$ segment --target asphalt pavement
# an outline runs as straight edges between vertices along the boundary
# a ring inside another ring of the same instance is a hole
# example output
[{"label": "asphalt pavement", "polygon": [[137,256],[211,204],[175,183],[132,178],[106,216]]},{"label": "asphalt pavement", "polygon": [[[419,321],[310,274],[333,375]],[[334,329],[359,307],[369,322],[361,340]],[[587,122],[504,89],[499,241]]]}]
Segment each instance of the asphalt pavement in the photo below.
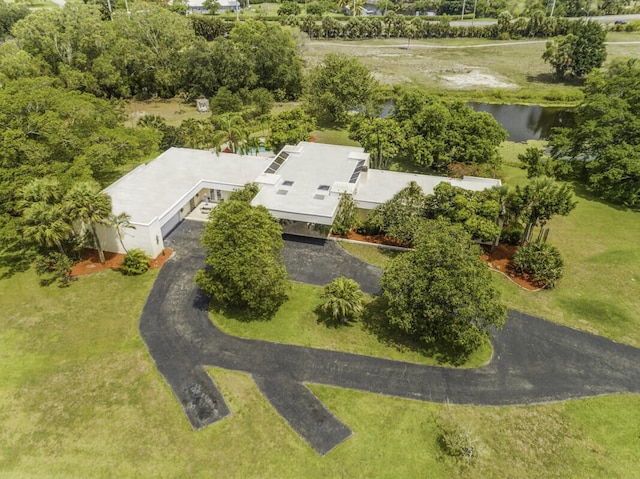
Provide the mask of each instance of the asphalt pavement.
[{"label": "asphalt pavement", "polygon": [[[204,224],[186,221],[164,242],[176,252],[162,268],[146,303],[139,324],[141,334],[156,365],[176,396],[192,426],[197,429],[213,423],[229,414],[225,399],[203,366],[212,366],[249,373],[267,399],[292,428],[319,453],[324,455],[351,435],[351,430],[326,408],[305,385],[309,383],[323,384],[418,400],[459,404],[495,406],[532,404],[617,393],[640,393],[640,350],[515,311],[510,311],[506,326],[493,336],[494,355],[486,366],[473,369],[458,369],[428,366],[365,356],[228,336],[215,327],[208,317],[206,297],[193,282],[195,272],[204,266],[204,250],[198,245]],[[328,280],[317,272],[321,266],[345,265],[339,273],[372,283],[368,276],[379,278],[379,271],[340,250],[335,244],[287,241],[285,247],[286,268],[296,271],[295,280],[323,284]],[[303,273],[309,265],[309,278]]]}]

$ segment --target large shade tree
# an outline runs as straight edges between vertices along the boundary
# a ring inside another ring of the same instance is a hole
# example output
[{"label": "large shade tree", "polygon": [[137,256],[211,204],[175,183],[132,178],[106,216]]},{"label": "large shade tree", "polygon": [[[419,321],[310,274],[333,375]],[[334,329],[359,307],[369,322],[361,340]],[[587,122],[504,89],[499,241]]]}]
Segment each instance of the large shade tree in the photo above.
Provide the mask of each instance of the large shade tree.
[{"label": "large shade tree", "polygon": [[506,308],[500,301],[499,294],[493,285],[490,271],[481,260],[479,247],[471,244],[471,238],[460,225],[453,225],[441,220],[426,222],[416,237],[414,250],[394,258],[384,272],[381,282],[384,297],[388,302],[388,318],[390,323],[427,345],[439,345],[450,350],[453,356],[463,357],[476,349],[486,341],[492,328],[503,326],[506,316]]},{"label": "large shade tree", "polygon": [[207,249],[206,268],[198,272],[195,279],[197,284],[207,293],[219,307],[242,310],[249,318],[266,319],[272,317],[286,298],[287,281],[282,251],[284,246],[281,228],[279,224],[263,206],[254,207],[244,195],[236,195],[213,210],[202,238],[202,245]]},{"label": "large shade tree", "polygon": [[332,53],[325,56],[324,60],[310,72],[309,78],[308,97],[310,108],[316,118],[337,123],[346,122],[348,110],[358,110],[362,111],[370,108],[375,99],[378,83],[366,66],[357,59],[341,54]]}]

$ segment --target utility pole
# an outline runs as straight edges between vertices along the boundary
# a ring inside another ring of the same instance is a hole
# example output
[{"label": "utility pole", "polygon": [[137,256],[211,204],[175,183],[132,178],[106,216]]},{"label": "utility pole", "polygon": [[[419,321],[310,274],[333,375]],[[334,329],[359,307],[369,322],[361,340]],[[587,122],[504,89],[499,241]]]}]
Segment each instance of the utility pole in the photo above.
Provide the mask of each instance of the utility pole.
[{"label": "utility pole", "polygon": [[466,0],[463,0],[462,6],[461,21],[464,20],[465,6]]},{"label": "utility pole", "polygon": [[554,12],[556,3],[556,0],[553,0],[552,6],[550,14],[550,17],[553,17]]}]

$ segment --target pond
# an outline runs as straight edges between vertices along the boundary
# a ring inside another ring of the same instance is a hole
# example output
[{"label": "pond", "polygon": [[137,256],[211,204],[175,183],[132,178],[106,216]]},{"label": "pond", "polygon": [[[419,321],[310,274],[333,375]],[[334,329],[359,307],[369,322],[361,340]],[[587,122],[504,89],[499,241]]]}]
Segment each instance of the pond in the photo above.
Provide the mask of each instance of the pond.
[{"label": "pond", "polygon": [[563,126],[571,127],[573,123],[573,112],[567,108],[549,107],[543,107],[535,105],[494,104],[477,103],[467,103],[470,107],[479,112],[488,112],[497,120],[508,133],[510,141],[523,142],[530,140],[549,139],[553,127]]},{"label": "pond", "polygon": [[[525,142],[529,140],[549,139],[553,127],[562,126],[572,127],[573,122],[573,113],[570,109],[554,107],[543,107],[536,105],[494,104],[470,102],[466,104],[478,112],[489,112],[508,133],[510,141],[519,142]],[[393,106],[393,101],[388,101],[384,105],[381,115],[383,118],[389,115]]]}]

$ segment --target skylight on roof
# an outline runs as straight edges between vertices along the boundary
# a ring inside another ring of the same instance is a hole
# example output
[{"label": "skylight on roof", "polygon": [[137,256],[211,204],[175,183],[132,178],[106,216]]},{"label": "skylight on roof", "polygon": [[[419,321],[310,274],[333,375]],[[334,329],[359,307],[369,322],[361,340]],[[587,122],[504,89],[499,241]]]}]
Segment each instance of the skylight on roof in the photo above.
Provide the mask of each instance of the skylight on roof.
[{"label": "skylight on roof", "polygon": [[328,191],[330,188],[330,186],[328,185],[319,185],[318,188],[318,190],[324,191]]},{"label": "skylight on roof", "polygon": [[281,189],[276,191],[276,194],[281,195],[287,195],[288,191],[288,190]]},{"label": "skylight on roof", "polygon": [[282,165],[289,156],[289,153],[282,151],[273,161],[270,165],[265,171],[265,173],[273,174],[277,172]]},{"label": "skylight on roof", "polygon": [[359,160],[357,164],[351,177],[349,180],[349,183],[356,183],[359,176],[364,166],[365,160]]},{"label": "skylight on roof", "polygon": [[327,195],[315,194],[313,198],[317,200],[324,200],[326,196]]},{"label": "skylight on roof", "polygon": [[287,180],[283,181],[282,185],[285,186],[292,186],[294,183],[295,182],[290,180]]}]

